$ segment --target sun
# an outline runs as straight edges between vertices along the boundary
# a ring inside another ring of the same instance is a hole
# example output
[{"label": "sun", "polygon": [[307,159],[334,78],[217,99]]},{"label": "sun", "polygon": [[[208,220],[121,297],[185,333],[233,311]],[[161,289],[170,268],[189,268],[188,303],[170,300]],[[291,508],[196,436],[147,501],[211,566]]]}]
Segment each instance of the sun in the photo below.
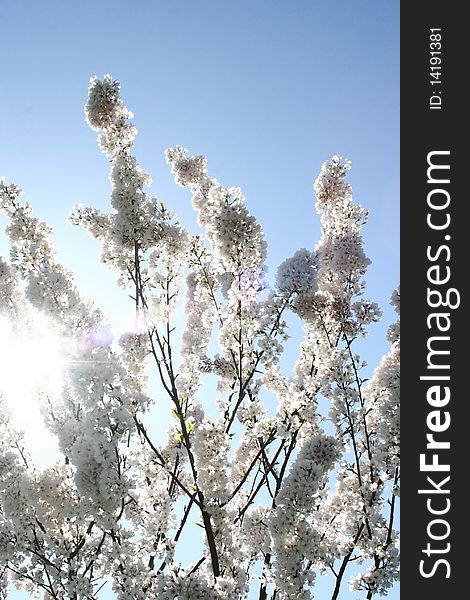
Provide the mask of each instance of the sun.
[{"label": "sun", "polygon": [[60,395],[63,381],[64,363],[61,353],[61,340],[52,330],[47,320],[38,313],[28,323],[27,327],[19,325],[0,315],[0,362],[1,368],[0,389],[10,413],[12,424],[16,429],[24,432],[27,446],[33,458],[39,463],[50,462],[57,454],[57,443],[46,427],[41,412],[41,404],[46,398],[55,399]]}]

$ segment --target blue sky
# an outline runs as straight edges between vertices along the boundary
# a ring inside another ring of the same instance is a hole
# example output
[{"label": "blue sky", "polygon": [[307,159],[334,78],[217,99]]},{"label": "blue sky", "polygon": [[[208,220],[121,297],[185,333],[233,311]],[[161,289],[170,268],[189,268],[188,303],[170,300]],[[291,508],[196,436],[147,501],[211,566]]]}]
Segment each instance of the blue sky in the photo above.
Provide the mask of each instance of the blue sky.
[{"label": "blue sky", "polygon": [[[156,0],[46,1],[0,0],[0,52],[3,73],[0,88],[0,175],[22,187],[36,214],[55,226],[59,257],[74,271],[82,288],[113,316],[126,309],[126,298],[108,293],[115,275],[96,265],[100,250],[86,233],[65,223],[67,214],[77,202],[106,209],[109,203],[108,166],[82,116],[89,76],[109,73],[121,82],[124,101],[135,114],[134,122],[139,130],[135,152],[140,164],[154,177],[151,191],[179,214],[185,226],[197,230],[187,191],[176,188],[163,155],[165,148],[178,144],[209,158],[209,172],[227,186],[242,186],[250,210],[264,226],[271,278],[278,264],[301,247],[313,248],[319,236],[319,223],[315,213],[312,185],[323,161],[338,153],[353,161],[349,179],[357,200],[371,211],[364,233],[367,254],[372,260],[368,278],[367,296],[380,303],[385,312],[383,323],[372,329],[365,355],[372,367],[387,350],[385,330],[395,316],[387,302],[399,278],[399,0],[259,1],[181,0],[175,3]],[[4,257],[9,250],[0,237],[0,252]]]}]

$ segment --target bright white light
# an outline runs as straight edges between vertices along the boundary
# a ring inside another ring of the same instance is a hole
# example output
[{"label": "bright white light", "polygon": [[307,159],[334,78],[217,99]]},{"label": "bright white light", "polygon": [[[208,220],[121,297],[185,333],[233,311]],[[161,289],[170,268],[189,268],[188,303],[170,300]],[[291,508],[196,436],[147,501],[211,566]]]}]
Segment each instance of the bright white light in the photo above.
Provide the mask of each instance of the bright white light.
[{"label": "bright white light", "polygon": [[0,389],[11,412],[11,418],[15,428],[24,431],[26,444],[38,466],[53,461],[57,456],[57,443],[45,426],[40,410],[40,398],[46,396],[52,399],[60,393],[62,384],[63,364],[60,351],[60,340],[51,331],[45,319],[37,314],[28,329],[19,329],[7,319],[0,317]]}]

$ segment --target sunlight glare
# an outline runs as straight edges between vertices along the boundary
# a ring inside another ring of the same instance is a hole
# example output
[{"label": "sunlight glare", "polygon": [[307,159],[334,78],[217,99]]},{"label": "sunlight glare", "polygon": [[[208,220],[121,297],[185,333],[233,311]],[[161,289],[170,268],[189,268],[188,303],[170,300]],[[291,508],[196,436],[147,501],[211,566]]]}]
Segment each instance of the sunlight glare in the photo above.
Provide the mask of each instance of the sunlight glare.
[{"label": "sunlight glare", "polygon": [[25,440],[33,457],[38,463],[49,462],[57,453],[57,444],[55,439],[47,429],[40,408],[41,398],[48,397],[52,399],[59,395],[62,387],[63,362],[61,358],[59,338],[52,332],[45,318],[35,314],[35,319],[27,330],[18,328],[6,318],[0,316],[0,363],[1,367],[0,390],[4,396],[14,427],[25,432]]}]

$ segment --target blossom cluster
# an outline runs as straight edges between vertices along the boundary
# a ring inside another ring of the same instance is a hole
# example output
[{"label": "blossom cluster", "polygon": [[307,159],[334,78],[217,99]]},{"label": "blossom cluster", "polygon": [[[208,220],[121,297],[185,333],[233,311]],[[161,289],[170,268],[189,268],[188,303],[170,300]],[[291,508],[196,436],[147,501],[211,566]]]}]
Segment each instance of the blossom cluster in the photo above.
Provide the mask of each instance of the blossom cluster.
[{"label": "blossom cluster", "polygon": [[[106,584],[118,599],[245,600],[254,595],[265,600],[308,600],[313,598],[317,574],[331,572],[332,598],[337,599],[349,563],[361,565],[349,588],[371,597],[386,594],[398,577],[398,536],[393,523],[399,488],[399,322],[388,328],[389,351],[369,377],[356,345],[382,316],[380,306],[364,297],[366,271],[370,262],[363,249],[362,230],[368,211],[354,202],[347,176],[351,163],[338,155],[324,163],[313,187],[322,231],[316,245],[298,250],[278,266],[273,289],[267,283],[267,246],[261,225],[249,211],[241,189],[224,186],[209,174],[208,160],[178,145],[165,152],[177,184],[189,190],[201,231],[195,236],[181,226],[175,214],[147,190],[152,181],[132,153],[137,132],[116,80],[91,78],[84,115],[110,165],[110,213],[78,205],[71,214],[70,223],[84,227],[102,246],[102,262],[114,270],[135,311],[135,326],[115,340],[101,310],[79,292],[72,273],[58,261],[52,244],[52,229],[35,216],[16,185],[0,182],[0,210],[7,216],[10,261],[0,260],[0,317],[24,332],[39,312],[61,342],[63,373],[59,394],[43,388],[36,391],[45,423],[58,442],[61,459],[41,471],[28,451],[28,438],[18,428],[0,387],[0,598],[10,585],[57,600],[97,599]],[[291,374],[286,371],[282,358],[288,336],[289,311],[302,321],[303,336]],[[398,313],[399,290],[391,298]],[[184,305],[184,321],[175,313]]]}]

